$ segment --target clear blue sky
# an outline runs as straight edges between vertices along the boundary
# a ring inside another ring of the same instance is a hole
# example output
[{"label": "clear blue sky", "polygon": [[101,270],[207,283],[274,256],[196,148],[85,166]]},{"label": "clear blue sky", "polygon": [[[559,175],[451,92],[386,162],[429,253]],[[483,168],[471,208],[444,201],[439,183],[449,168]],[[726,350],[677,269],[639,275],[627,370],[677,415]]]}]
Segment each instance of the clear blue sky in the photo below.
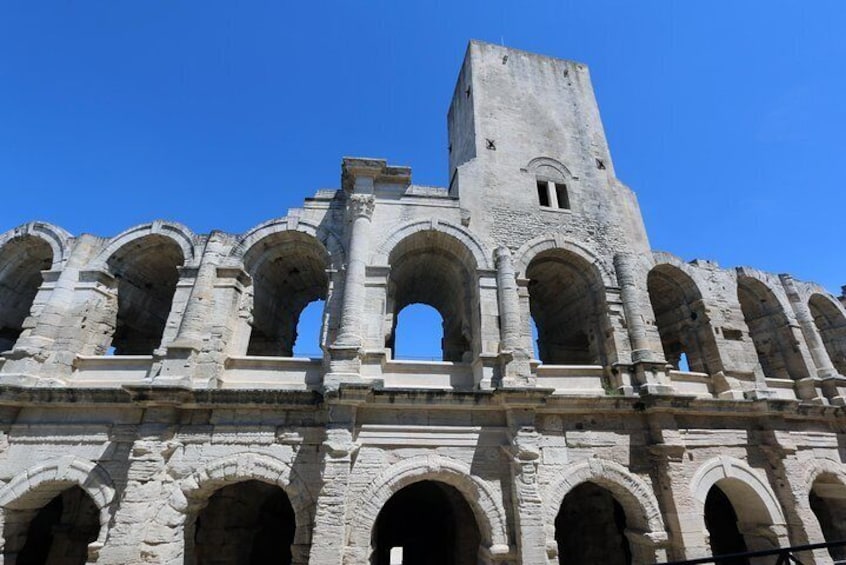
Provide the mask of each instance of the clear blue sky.
[{"label": "clear blue sky", "polygon": [[379,2],[58,1],[44,2],[5,0],[0,7],[0,232],[32,219],[49,220],[76,234],[112,235],[137,223],[161,217],[182,222],[199,233],[215,229],[239,232],[298,205],[318,187],[338,187],[341,156],[366,154],[412,167],[415,183],[446,185],[446,110],[467,41],[472,37],[589,64],[619,178],[637,191],[653,247],[687,258],[709,258],[724,266],[749,265],[816,281],[837,294],[846,280],[843,220],[846,206],[841,168],[846,156],[846,2],[719,1]]}]

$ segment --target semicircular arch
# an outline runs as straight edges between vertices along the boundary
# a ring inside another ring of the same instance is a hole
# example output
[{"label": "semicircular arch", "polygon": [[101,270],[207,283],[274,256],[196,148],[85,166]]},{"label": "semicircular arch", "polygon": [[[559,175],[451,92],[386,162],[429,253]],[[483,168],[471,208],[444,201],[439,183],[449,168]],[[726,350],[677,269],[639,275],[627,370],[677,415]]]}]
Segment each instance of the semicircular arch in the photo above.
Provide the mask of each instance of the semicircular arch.
[{"label": "semicircular arch", "polygon": [[0,248],[16,238],[30,236],[42,239],[50,246],[53,255],[51,268],[55,270],[59,268],[66,262],[70,249],[70,241],[73,237],[71,234],[62,228],[46,222],[29,222],[0,234]]},{"label": "semicircular arch", "polygon": [[492,254],[480,240],[470,232],[462,227],[443,221],[431,219],[429,220],[416,220],[405,223],[393,229],[376,249],[371,258],[371,264],[380,265],[385,265],[389,263],[389,258],[396,248],[407,238],[419,232],[431,231],[449,236],[462,246],[473,259],[475,269],[493,269]]},{"label": "semicircular arch", "polygon": [[298,232],[311,236],[325,249],[328,254],[330,262],[333,268],[338,269],[344,265],[346,253],[340,237],[334,232],[324,227],[306,220],[286,216],[267,221],[252,228],[241,236],[231,251],[230,256],[242,261],[252,253],[256,246],[269,237],[287,232]]},{"label": "semicircular arch", "polygon": [[96,543],[101,546],[106,541],[111,514],[110,507],[115,497],[115,487],[108,472],[99,464],[73,456],[68,456],[50,460],[19,473],[0,489],[0,507],[7,511],[26,510],[37,510],[71,486],[78,486],[89,496],[99,510],[100,529]]},{"label": "semicircular arch", "polygon": [[410,458],[395,464],[383,471],[370,483],[359,497],[353,512],[352,528],[349,541],[351,547],[369,548],[374,525],[382,508],[394,494],[403,488],[417,482],[428,480],[445,483],[457,489],[462,495],[471,508],[476,519],[483,545],[494,554],[508,553],[509,547],[504,506],[491,485],[471,473],[469,466],[450,458],[434,455],[423,455]]},{"label": "semicircular arch", "polygon": [[181,250],[183,258],[183,266],[193,266],[198,258],[194,248],[194,241],[195,237],[192,231],[185,226],[176,222],[156,221],[135,226],[110,239],[104,248],[97,256],[92,263],[91,268],[107,270],[109,261],[116,253],[127,245],[142,238],[153,235],[165,237],[173,241]]},{"label": "semicircular arch", "polygon": [[171,505],[179,512],[185,512],[189,504],[200,505],[216,491],[225,486],[251,480],[255,480],[280,487],[287,495],[294,511],[296,525],[294,543],[298,545],[306,545],[310,543],[314,508],[314,501],[301,477],[284,461],[267,455],[252,453],[239,453],[213,460],[180,483],[181,496],[171,497]]},{"label": "semicircular arch", "polygon": [[586,247],[555,234],[544,234],[525,243],[514,253],[515,261],[515,267],[518,277],[525,277],[527,270],[535,258],[542,253],[559,250],[571,254],[592,267],[598,278],[607,287],[617,286],[616,277],[612,268],[600,259],[596,253]]}]

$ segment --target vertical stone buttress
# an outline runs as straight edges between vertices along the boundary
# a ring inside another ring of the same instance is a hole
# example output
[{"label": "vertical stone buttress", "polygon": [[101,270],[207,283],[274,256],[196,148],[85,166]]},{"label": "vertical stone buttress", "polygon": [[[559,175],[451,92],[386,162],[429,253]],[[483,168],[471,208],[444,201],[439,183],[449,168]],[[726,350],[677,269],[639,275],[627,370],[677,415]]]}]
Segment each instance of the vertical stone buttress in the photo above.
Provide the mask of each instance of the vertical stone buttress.
[{"label": "vertical stone buttress", "polygon": [[519,562],[525,565],[547,563],[545,520],[543,502],[539,489],[537,469],[540,457],[539,435],[533,424],[534,412],[515,410],[509,413],[510,427],[512,427],[511,445],[506,448],[511,460],[511,482],[514,504],[515,504],[516,536],[519,541]]}]

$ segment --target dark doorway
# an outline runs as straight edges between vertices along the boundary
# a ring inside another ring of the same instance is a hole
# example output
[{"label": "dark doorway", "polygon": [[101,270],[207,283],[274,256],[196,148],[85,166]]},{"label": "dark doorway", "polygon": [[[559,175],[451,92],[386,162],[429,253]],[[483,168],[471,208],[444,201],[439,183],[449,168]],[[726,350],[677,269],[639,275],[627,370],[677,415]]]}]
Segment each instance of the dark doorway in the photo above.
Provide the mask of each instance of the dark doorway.
[{"label": "dark doorway", "polygon": [[[818,521],[826,542],[833,542],[846,540],[846,487],[833,477],[824,475],[816,480],[809,496],[810,506]],[[829,552],[834,563],[846,563],[846,547],[829,547]]]},{"label": "dark doorway", "polygon": [[70,565],[86,563],[88,555],[88,544],[96,540],[100,529],[99,510],[89,496],[79,486],[74,486],[61,493],[36,512],[28,527],[23,545],[16,559],[12,558],[14,551],[7,545],[4,555],[7,562],[13,562],[17,565]]},{"label": "dark doorway", "polygon": [[558,548],[560,564],[575,565],[590,565],[602,563],[604,565],[628,565],[633,561],[628,541],[625,536],[626,520],[623,509],[608,490],[587,481],[572,489],[565,497],[555,523],[555,535]]},{"label": "dark doorway", "polygon": [[389,565],[391,548],[401,548],[403,565],[473,565],[477,564],[480,536],[474,514],[461,493],[453,487],[436,481],[424,481],[407,486],[392,496],[379,513],[373,533],[373,565]]},{"label": "dark doorway", "polygon": [[[713,555],[721,555],[746,552],[748,549],[743,537],[738,528],[738,520],[736,512],[727,495],[718,486],[713,486],[706,497],[705,508],[705,522],[710,538],[710,544]],[[718,565],[748,565],[748,558],[735,558],[718,560]]]},{"label": "dark doorway", "polygon": [[285,492],[280,487],[253,480],[222,487],[211,496],[207,505],[198,515],[194,530],[194,557],[198,565],[237,565],[290,564],[292,559],[291,549],[296,527],[294,511]]}]

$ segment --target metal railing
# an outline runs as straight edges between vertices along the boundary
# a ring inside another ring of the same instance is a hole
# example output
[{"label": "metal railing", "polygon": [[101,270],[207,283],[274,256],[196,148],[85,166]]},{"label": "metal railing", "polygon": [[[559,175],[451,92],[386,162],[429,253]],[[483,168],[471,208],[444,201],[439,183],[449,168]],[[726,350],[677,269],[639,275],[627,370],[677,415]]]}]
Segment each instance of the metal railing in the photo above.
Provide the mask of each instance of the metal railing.
[{"label": "metal railing", "polygon": [[[775,549],[728,554],[716,555],[709,557],[667,562],[662,565],[695,565],[712,563],[718,565],[738,565],[748,563],[750,558],[776,557],[772,565],[787,565],[792,564],[807,565],[794,554],[815,550],[846,546],[846,540],[842,541],[801,545]],[[846,560],[836,559],[832,562],[836,565],[846,565]],[[758,563],[763,563],[759,559]]]}]

